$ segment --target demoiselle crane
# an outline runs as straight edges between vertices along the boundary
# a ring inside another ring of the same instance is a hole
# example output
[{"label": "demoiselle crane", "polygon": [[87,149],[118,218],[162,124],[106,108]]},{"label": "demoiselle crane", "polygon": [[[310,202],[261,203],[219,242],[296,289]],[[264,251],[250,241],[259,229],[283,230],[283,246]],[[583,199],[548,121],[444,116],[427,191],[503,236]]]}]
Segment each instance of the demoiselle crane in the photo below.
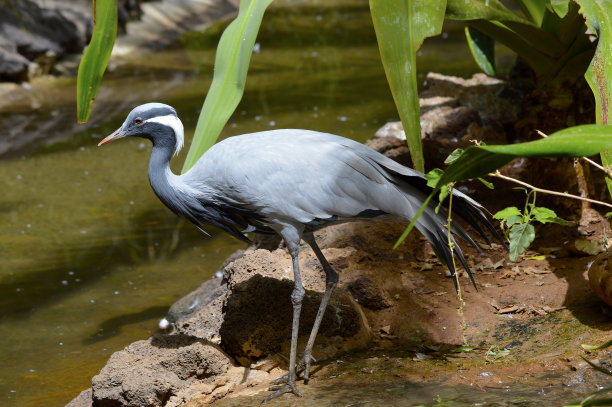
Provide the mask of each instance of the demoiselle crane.
[{"label": "demoiselle crane", "polygon": [[[291,295],[293,317],[290,356],[288,374],[270,390],[276,390],[266,400],[288,392],[301,396],[296,387],[297,374],[303,370],[303,381],[308,381],[313,345],[326,307],[339,276],[326,260],[314,237],[313,232],[330,224],[367,218],[392,217],[401,221],[410,221],[431,191],[422,173],[403,166],[358,142],[335,135],[305,130],[287,129],[266,131],[227,138],[211,147],[190,170],[182,175],[174,175],[169,166],[171,157],[181,149],[184,139],[183,126],[173,107],[158,103],[149,103],[133,108],[120,128],[100,142],[99,146],[124,137],[133,136],[149,139],[153,145],[149,166],[149,180],[154,191],[161,201],[176,214],[183,215],[201,230],[204,223],[212,224],[244,242],[249,242],[247,232],[277,233],[283,238],[292,260],[294,276],[294,288]],[[298,330],[302,300],[305,292],[301,279],[298,258],[301,239],[310,245],[326,274],[326,288],[298,370],[296,366]],[[449,246],[444,210],[436,213],[435,208],[438,203],[434,198],[414,225],[431,243],[438,255],[455,274]],[[488,220],[486,209],[463,193],[455,190],[452,209],[489,242],[479,224],[483,225],[499,240],[499,235]],[[461,226],[453,221],[451,231],[477,248],[476,244]],[[459,246],[455,245],[453,250],[473,281],[470,271]]]}]

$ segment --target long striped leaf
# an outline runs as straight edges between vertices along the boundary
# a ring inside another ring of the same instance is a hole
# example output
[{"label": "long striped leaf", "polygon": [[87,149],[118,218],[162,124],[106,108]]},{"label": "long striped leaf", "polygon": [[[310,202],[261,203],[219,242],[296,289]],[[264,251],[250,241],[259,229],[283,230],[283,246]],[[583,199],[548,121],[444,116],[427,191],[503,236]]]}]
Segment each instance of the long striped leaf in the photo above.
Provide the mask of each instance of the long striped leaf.
[{"label": "long striped leaf", "polygon": [[[612,26],[612,0],[577,0],[581,7],[580,12],[585,18],[589,29],[598,36],[597,48],[586,73],[585,77],[594,94],[596,103],[596,122],[599,124],[612,124],[611,110],[612,96]],[[602,164],[607,168],[612,168],[612,150],[608,150],[601,153]],[[608,190],[612,197],[612,180],[606,179]]]},{"label": "long striped leaf", "polygon": [[94,20],[94,28],[91,41],[87,48],[79,65],[77,81],[77,119],[79,123],[85,122],[89,119],[95,98],[99,89],[102,77],[108,63],[112,50],[116,36],[117,28],[117,0],[93,0]]},{"label": "long striped leaf", "polygon": [[231,116],[241,99],[243,94],[250,60],[253,48],[264,13],[266,9],[273,0],[241,0],[239,13],[235,20],[226,28],[220,39],[217,49],[213,79],[198,120],[193,141],[187,155],[182,172],[186,172],[202,155],[209,148],[214,144],[224,126]]},{"label": "long striped leaf", "polygon": [[370,8],[382,61],[391,91],[404,128],[414,167],[423,172],[424,166],[421,137],[418,93],[417,84],[416,52],[426,37],[436,35],[441,32],[446,6],[446,0],[370,0]]}]

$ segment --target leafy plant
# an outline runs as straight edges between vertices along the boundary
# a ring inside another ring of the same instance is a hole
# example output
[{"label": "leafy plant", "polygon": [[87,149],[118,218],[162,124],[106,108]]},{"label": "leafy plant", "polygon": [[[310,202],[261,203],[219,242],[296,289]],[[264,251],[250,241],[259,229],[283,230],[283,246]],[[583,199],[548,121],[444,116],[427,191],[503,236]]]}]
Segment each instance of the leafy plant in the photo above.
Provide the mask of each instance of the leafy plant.
[{"label": "leafy plant", "polygon": [[[446,188],[448,184],[471,179],[475,179],[489,175],[500,176],[492,172],[505,165],[517,157],[550,157],[554,156],[583,157],[591,156],[603,151],[612,150],[612,127],[594,124],[588,125],[576,126],[559,131],[546,138],[534,141],[509,145],[477,145],[468,147],[443,171],[438,173],[429,183],[433,190],[396,243],[395,247],[399,246],[411,231],[417,219],[433,197],[437,195]],[[564,193],[555,193],[559,196],[580,198]],[[524,184],[532,189],[537,189],[529,184]],[[555,191],[546,191],[550,193]]]},{"label": "leafy plant", "polygon": [[507,356],[510,354],[510,350],[506,349],[502,349],[497,345],[492,345],[487,351],[485,356],[487,361],[490,362],[494,362]]},{"label": "leafy plant", "polygon": [[[612,387],[606,387],[592,393],[588,396],[578,403],[564,405],[564,407],[593,406],[612,406],[612,398],[601,398],[597,397],[608,393],[612,393]],[[608,376],[612,377],[612,372],[602,366],[599,366],[582,356],[581,356],[592,368]],[[583,344],[582,347],[587,350],[600,350],[612,346],[612,341],[609,341],[601,345],[595,346],[587,345]]]},{"label": "leafy plant", "polygon": [[536,191],[528,191],[524,188],[520,188],[525,190],[527,194],[526,203],[522,212],[515,206],[505,208],[493,215],[493,218],[501,221],[501,229],[509,243],[509,257],[511,261],[517,261],[520,255],[528,248],[535,238],[535,228],[532,222],[538,222],[543,224],[550,223],[555,223],[567,226],[573,224],[558,217],[552,209],[536,206]]}]

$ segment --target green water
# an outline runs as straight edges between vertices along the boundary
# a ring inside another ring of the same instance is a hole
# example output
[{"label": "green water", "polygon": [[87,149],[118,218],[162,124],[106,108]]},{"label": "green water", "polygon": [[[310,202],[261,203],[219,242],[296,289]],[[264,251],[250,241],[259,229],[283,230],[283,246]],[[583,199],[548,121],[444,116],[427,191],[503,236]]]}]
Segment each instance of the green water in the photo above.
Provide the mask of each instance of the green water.
[{"label": "green water", "polygon": [[[156,100],[174,105],[185,125],[187,138],[191,136],[202,101],[211,79],[216,38],[214,34],[196,37],[190,35],[169,49],[124,61],[106,75],[92,115],[92,126],[82,129],[74,125],[74,79],[39,83],[40,108],[16,112],[39,126],[44,137],[44,122],[53,117],[62,119],[58,137],[26,146],[23,150],[1,159],[0,238],[0,406],[61,406],[90,385],[90,381],[111,354],[133,341],[151,336],[170,304],[212,275],[226,257],[244,245],[212,229],[210,239],[163,207],[151,191],[146,173],[150,146],[142,140],[126,140],[97,149],[96,142],[119,126],[132,106]],[[307,128],[339,134],[362,141],[370,137],[386,121],[398,119],[380,62],[366,2],[347,2],[348,6],[330,9],[305,5],[294,9],[283,9],[267,13],[249,74],[245,97],[221,136],[277,128]],[[429,40],[419,55],[420,72],[434,71],[468,76],[477,71],[459,34]],[[172,165],[177,172],[184,157],[185,151]],[[1,115],[0,124],[9,118]]]}]

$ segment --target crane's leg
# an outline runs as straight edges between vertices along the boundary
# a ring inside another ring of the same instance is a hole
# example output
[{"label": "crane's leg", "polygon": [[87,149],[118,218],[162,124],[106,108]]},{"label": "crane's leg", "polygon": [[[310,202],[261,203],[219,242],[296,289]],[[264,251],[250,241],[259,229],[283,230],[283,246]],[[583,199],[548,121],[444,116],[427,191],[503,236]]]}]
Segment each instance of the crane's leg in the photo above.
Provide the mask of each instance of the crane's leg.
[{"label": "crane's leg", "polygon": [[[331,267],[318,246],[312,234],[307,234],[302,238],[310,245],[322,266],[326,274],[326,288],[322,298],[313,326],[310,336],[304,351],[303,355],[296,372],[304,371],[303,379],[307,383],[309,379],[310,362],[315,361],[312,355],[312,349],[327,306],[334,288],[336,287],[338,280],[338,273]],[[273,381],[274,384],[286,383],[289,378],[289,374]]]},{"label": "crane's leg", "polygon": [[[285,393],[292,393],[299,397],[303,395],[296,389],[296,367],[297,345],[299,322],[302,302],[305,292],[301,279],[298,259],[300,239],[300,232],[290,227],[289,230],[283,229],[280,233],[283,237],[291,255],[293,264],[294,278],[294,288],[291,297],[293,308],[292,335],[291,340],[290,358],[288,369],[288,377],[283,386],[272,386],[269,390],[276,391],[262,400],[262,404]],[[295,238],[297,235],[297,242]]]},{"label": "crane's leg", "polygon": [[311,355],[313,346],[328,303],[331,297],[331,295],[338,282],[338,273],[331,267],[318,246],[316,242],[313,234],[308,234],[304,236],[304,240],[310,245],[322,266],[326,274],[326,288],[324,293],[312,328],[311,333],[303,354],[304,372],[303,378],[305,383],[307,383],[309,379],[310,362],[314,360]]}]

